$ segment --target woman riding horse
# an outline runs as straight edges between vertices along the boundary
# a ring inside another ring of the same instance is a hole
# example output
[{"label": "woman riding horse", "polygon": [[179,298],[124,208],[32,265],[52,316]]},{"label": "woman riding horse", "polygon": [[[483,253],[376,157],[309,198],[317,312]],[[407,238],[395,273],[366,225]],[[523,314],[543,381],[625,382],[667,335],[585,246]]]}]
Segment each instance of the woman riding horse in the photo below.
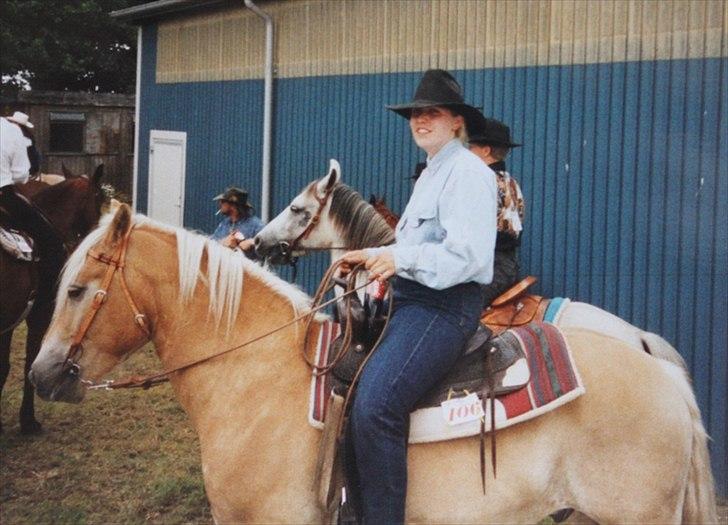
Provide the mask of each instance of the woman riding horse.
[{"label": "woman riding horse", "polygon": [[394,310],[386,335],[363,371],[352,410],[350,432],[361,495],[361,509],[364,523],[403,523],[405,518],[405,499],[407,484],[407,436],[408,418],[417,401],[447,373],[460,355],[467,340],[477,328],[483,299],[480,285],[490,284],[493,274],[493,258],[496,234],[496,186],[494,173],[463,145],[467,129],[479,111],[464,102],[460,85],[447,71],[431,70],[424,74],[411,103],[387,107],[409,120],[414,142],[427,153],[427,166],[416,183],[413,193],[396,229],[396,242],[390,246],[349,252],[342,257],[349,264],[364,264],[367,269],[381,280],[392,278]]}]

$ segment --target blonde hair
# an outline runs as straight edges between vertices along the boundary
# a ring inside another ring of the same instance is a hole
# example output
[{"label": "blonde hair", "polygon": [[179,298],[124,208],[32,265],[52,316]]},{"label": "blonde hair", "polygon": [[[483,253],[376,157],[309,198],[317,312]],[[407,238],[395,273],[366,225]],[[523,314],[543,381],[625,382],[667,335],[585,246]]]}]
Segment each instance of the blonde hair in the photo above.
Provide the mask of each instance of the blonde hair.
[{"label": "blonde hair", "polygon": [[467,131],[467,126],[466,128],[464,117],[463,118],[463,125],[456,131],[456,135],[455,136],[466,146],[469,140],[469,139]]},{"label": "blonde hair", "polygon": [[467,145],[469,140],[465,118],[463,114],[457,112],[451,108],[446,106],[438,106],[446,110],[455,117],[461,117],[463,124],[455,133],[455,137],[459,139],[463,145]]}]

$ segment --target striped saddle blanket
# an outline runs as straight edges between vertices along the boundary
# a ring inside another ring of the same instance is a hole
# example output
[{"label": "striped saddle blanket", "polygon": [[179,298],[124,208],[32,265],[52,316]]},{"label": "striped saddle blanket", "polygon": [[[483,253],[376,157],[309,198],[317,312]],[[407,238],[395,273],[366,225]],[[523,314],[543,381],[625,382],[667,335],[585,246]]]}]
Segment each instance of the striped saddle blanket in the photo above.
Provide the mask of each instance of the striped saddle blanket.
[{"label": "striped saddle blanket", "polygon": [[[530,380],[524,387],[496,398],[495,403],[495,424],[497,430],[535,417],[563,405],[584,393],[584,388],[566,342],[558,328],[552,324],[538,322],[509,330],[506,337],[515,339],[524,351],[530,374]],[[481,403],[476,394],[454,391],[450,399],[441,405],[418,408],[411,413],[409,443],[420,443],[447,440],[476,435],[480,432],[481,417],[485,418],[486,431],[490,431],[490,403]],[[322,429],[326,410],[332,387],[332,381],[326,376],[312,377],[309,419],[311,426]],[[324,365],[328,359],[328,352],[339,333],[338,324],[328,321],[322,325],[316,357],[317,364]],[[453,406],[460,412],[476,417],[452,420]]]}]

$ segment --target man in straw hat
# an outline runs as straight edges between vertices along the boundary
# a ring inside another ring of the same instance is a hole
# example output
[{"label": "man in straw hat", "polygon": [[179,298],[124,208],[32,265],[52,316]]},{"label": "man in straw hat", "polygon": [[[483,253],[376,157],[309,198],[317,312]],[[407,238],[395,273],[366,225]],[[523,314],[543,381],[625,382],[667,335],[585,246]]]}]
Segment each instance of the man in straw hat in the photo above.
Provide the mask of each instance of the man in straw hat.
[{"label": "man in straw hat", "polygon": [[17,124],[24,137],[28,140],[27,153],[30,163],[29,174],[32,176],[37,176],[40,172],[41,156],[35,144],[35,138],[33,132],[34,126],[30,121],[28,115],[22,112],[16,111],[12,116],[6,117],[7,120],[13,123]]},{"label": "man in straw hat", "polygon": [[229,187],[222,193],[214,197],[212,201],[217,201],[219,208],[218,212],[226,217],[218,225],[212,236],[212,238],[233,249],[240,249],[250,258],[255,258],[254,247],[254,237],[263,227],[263,221],[252,213],[254,208],[248,201],[248,193],[243,189],[236,187]]},{"label": "man in straw hat", "polygon": [[358,479],[361,496],[361,512],[364,523],[403,523],[405,518],[405,500],[407,485],[407,448],[409,414],[420,398],[447,374],[461,354],[466,342],[477,328],[482,307],[481,286],[491,283],[496,232],[496,183],[493,171],[463,145],[480,111],[465,102],[460,85],[449,72],[429,69],[423,76],[411,102],[387,107],[408,120],[413,140],[427,155],[427,164],[414,186],[413,192],[396,229],[396,242],[389,246],[349,252],[342,257],[350,265],[361,263],[380,280],[391,278],[394,309],[388,328],[378,348],[370,357],[361,375],[351,414],[349,431],[355,468],[351,474]]},{"label": "man in straw hat", "polygon": [[518,183],[507,170],[505,160],[512,148],[522,146],[511,140],[509,127],[497,120],[481,116],[476,119],[470,131],[469,148],[495,172],[498,189],[498,206],[497,225],[498,231],[496,239],[493,282],[483,287],[484,295],[484,306],[489,306],[491,302],[517,282],[519,270],[517,250],[519,246],[525,207],[523,196]]}]

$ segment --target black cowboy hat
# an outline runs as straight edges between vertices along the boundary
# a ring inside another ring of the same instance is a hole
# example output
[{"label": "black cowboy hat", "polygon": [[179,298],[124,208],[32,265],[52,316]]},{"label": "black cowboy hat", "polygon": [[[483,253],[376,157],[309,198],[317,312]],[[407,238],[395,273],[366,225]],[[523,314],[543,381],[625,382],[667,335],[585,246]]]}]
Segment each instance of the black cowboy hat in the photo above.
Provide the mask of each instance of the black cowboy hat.
[{"label": "black cowboy hat", "polygon": [[229,187],[222,193],[216,196],[211,200],[216,201],[222,201],[231,203],[240,208],[248,208],[253,209],[253,206],[247,202],[248,197],[248,193],[246,190],[236,187]]},{"label": "black cowboy hat", "polygon": [[409,120],[413,109],[437,106],[443,106],[464,117],[466,126],[469,133],[478,116],[482,116],[479,109],[464,102],[462,89],[458,82],[449,72],[439,69],[433,69],[425,72],[416,90],[412,101],[408,103],[395,105],[389,105],[385,107]]},{"label": "black cowboy hat", "polygon": [[511,141],[510,128],[506,125],[498,120],[484,117],[481,114],[479,118],[474,119],[474,123],[472,128],[469,133],[469,142],[476,144],[512,148],[521,146],[522,145]]}]

